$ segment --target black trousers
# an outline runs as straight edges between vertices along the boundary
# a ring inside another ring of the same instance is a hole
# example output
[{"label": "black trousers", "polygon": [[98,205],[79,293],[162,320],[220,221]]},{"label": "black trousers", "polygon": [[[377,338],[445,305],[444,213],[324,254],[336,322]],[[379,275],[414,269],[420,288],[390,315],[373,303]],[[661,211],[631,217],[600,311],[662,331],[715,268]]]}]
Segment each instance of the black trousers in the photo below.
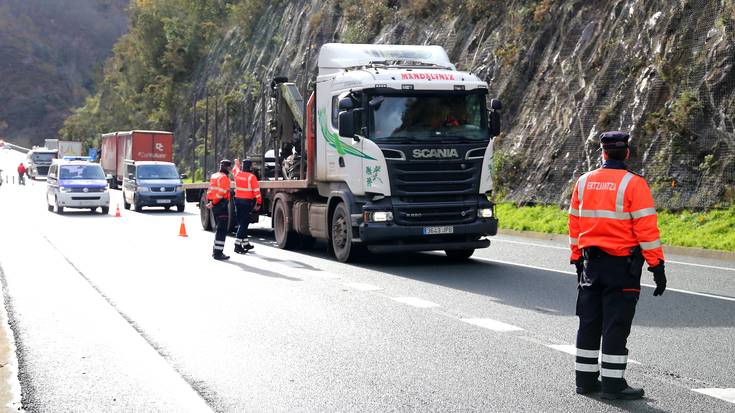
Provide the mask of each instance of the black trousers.
[{"label": "black trousers", "polygon": [[25,174],[23,173],[24,174],[19,173],[18,181],[19,185],[25,185]]},{"label": "black trousers", "polygon": [[250,214],[255,202],[255,199],[244,199],[236,198],[235,200],[236,216],[237,214],[238,227],[236,235],[235,245],[245,246],[249,244],[247,232],[250,221]]},{"label": "black trousers", "polygon": [[229,212],[228,203],[230,201],[222,200],[219,203],[213,206],[212,211],[214,217],[217,225],[213,249],[213,255],[222,255],[224,249],[226,237],[229,230],[228,225],[228,216]]},{"label": "black trousers", "polygon": [[[577,386],[593,386],[600,374],[604,392],[616,392],[628,386],[623,376],[627,365],[628,350],[626,346],[640,292],[640,280],[644,259],[638,250],[633,255],[626,257],[611,256],[594,247],[585,250],[584,270],[578,289],[576,313],[579,317],[579,328],[577,336],[577,354],[575,366]],[[598,365],[598,355],[602,338],[602,353],[601,366]]]}]

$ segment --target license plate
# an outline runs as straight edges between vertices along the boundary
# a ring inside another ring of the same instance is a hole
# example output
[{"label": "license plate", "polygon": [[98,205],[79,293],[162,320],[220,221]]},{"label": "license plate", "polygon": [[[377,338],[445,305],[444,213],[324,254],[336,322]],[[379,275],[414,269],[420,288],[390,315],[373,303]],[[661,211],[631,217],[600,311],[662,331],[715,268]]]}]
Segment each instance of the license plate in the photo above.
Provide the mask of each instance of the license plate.
[{"label": "license plate", "polygon": [[432,227],[424,227],[423,230],[423,234],[426,235],[450,234],[454,234],[454,230],[453,226],[436,226]]},{"label": "license plate", "polygon": [[167,199],[160,199],[155,201],[157,202],[155,203],[162,204],[170,204],[171,202],[171,200]]}]

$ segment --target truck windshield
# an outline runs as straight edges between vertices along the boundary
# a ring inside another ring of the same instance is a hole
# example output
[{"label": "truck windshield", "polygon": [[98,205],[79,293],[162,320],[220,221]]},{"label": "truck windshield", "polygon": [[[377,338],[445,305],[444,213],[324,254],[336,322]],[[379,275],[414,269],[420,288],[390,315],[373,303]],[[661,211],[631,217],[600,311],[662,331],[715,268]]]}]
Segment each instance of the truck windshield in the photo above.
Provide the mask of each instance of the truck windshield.
[{"label": "truck windshield", "polygon": [[33,162],[46,161],[50,161],[56,158],[56,154],[54,153],[33,153],[31,156]]},{"label": "truck windshield", "polygon": [[105,175],[102,169],[99,165],[66,165],[60,167],[59,174],[59,179],[86,179],[84,180],[94,179],[105,180]]},{"label": "truck windshield", "polygon": [[477,93],[471,94],[451,94],[396,96],[372,96],[370,100],[369,138],[378,142],[396,142],[466,140],[479,141],[489,139],[484,111],[484,95]]},{"label": "truck windshield", "polygon": [[138,167],[138,179],[179,179],[179,176],[176,167],[173,165],[142,165]]}]

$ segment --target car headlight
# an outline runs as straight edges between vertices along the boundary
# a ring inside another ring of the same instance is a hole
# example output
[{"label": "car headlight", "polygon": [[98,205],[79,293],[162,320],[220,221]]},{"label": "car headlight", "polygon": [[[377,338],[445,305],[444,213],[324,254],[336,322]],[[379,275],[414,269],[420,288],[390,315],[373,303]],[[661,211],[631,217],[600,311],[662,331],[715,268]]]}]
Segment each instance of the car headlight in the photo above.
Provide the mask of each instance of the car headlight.
[{"label": "car headlight", "polygon": [[68,187],[61,187],[59,188],[61,192],[72,192],[72,189]]},{"label": "car headlight", "polygon": [[493,209],[491,208],[480,208],[482,209],[478,209],[478,217],[482,218],[486,218],[486,219],[494,217],[493,216]]},{"label": "car headlight", "polygon": [[374,212],[365,212],[364,217],[365,221],[374,222],[388,222],[393,221],[393,216],[392,212],[388,211],[378,211]]},{"label": "car headlight", "polygon": [[139,186],[137,188],[137,192],[149,192],[151,191],[149,187]]}]

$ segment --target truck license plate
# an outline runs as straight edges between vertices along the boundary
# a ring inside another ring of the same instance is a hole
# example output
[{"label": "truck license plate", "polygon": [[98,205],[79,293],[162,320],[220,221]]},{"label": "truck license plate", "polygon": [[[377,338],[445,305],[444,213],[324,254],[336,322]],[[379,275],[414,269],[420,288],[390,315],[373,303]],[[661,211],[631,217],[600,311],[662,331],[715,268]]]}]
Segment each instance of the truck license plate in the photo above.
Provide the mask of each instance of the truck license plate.
[{"label": "truck license plate", "polygon": [[170,204],[171,202],[171,200],[167,199],[160,199],[155,201],[159,204]]},{"label": "truck license plate", "polygon": [[449,234],[453,234],[454,230],[453,226],[435,226],[433,227],[424,227],[423,230],[423,234],[426,235]]}]

